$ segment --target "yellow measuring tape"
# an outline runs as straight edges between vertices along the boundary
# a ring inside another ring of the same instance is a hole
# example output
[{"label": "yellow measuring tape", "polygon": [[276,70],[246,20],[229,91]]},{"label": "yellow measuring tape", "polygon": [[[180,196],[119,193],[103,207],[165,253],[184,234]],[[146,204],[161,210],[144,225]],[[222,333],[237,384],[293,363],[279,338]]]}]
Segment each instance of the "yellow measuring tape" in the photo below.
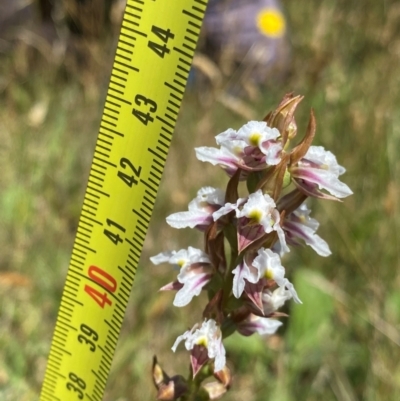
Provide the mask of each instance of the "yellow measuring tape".
[{"label": "yellow measuring tape", "polygon": [[124,16],[86,192],[53,338],[40,400],[77,400],[100,401],[103,395],[127,304],[158,189],[205,11],[208,0],[127,0]]}]

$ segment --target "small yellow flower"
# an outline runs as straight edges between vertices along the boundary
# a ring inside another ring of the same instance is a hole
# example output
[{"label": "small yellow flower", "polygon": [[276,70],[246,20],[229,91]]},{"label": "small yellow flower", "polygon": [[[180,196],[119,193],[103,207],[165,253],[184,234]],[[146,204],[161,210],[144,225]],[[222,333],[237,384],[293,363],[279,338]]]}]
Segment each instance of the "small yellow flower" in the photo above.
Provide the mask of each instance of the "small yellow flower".
[{"label": "small yellow flower", "polygon": [[275,9],[269,8],[264,8],[257,14],[256,18],[257,26],[260,32],[264,35],[269,37],[276,38],[282,37],[285,33],[286,25],[284,17],[280,11]]}]

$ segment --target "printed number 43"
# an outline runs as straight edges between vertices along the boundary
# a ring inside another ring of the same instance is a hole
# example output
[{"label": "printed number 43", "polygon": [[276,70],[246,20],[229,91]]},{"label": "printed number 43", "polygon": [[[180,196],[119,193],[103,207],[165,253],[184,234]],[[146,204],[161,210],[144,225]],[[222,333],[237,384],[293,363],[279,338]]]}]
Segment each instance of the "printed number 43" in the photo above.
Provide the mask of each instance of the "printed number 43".
[{"label": "printed number 43", "polygon": [[132,113],[139,121],[145,125],[149,125],[147,124],[154,121],[154,117],[152,116],[157,110],[157,104],[155,101],[140,94],[135,95],[135,104],[141,108],[141,111],[137,108],[133,108]]}]

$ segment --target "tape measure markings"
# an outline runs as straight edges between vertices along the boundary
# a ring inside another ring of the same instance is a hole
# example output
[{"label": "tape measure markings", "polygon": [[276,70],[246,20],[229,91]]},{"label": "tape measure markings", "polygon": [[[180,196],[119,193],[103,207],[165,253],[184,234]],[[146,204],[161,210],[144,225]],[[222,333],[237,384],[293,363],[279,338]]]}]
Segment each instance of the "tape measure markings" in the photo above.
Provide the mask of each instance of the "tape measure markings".
[{"label": "tape measure markings", "polygon": [[[148,12],[156,1],[128,0],[123,20],[90,173],[55,330],[40,400],[63,400],[57,396],[98,401],[102,398],[113,356],[150,219],[183,95],[196,42],[201,27],[198,23],[204,15],[206,2],[197,0],[176,1],[173,7],[181,7],[182,15],[188,17],[186,21],[172,13],[166,9],[173,17],[156,16],[162,23],[153,22],[148,13],[145,25],[141,27],[143,9],[135,5],[141,3]],[[155,85],[150,82],[148,95],[146,83],[140,82],[141,74],[145,76],[152,60],[160,61],[154,58],[148,48],[163,59],[166,54],[176,53],[177,60],[168,61],[164,80]],[[131,215],[125,225],[121,225],[123,218],[114,197],[125,196],[122,190],[116,190],[116,172],[121,180],[130,187],[134,186]],[[117,246],[122,245],[123,252],[117,254],[104,239],[103,233]],[[125,159],[123,151],[137,141],[140,145],[139,152],[133,149]],[[154,123],[153,128],[137,130],[139,122],[132,121],[132,114],[147,127],[149,122]],[[183,8],[190,2],[203,5],[204,9],[192,5],[191,9]],[[134,79],[139,89],[132,91],[132,83]],[[164,43],[152,41],[154,35],[161,39]],[[144,140],[138,137],[144,133],[150,136]],[[166,44],[171,38],[174,45],[168,48]],[[132,60],[138,58],[139,64],[132,65]],[[152,36],[146,43],[139,40]],[[164,22],[173,26],[166,29]],[[78,342],[87,347],[79,348]],[[109,250],[115,256],[112,260]],[[144,63],[142,56],[147,57]]]}]

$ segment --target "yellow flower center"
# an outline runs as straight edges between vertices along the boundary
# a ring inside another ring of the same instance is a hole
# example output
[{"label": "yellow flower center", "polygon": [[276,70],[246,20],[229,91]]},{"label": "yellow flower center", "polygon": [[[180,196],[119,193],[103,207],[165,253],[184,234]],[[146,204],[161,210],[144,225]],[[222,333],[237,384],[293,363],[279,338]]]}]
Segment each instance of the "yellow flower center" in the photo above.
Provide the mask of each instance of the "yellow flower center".
[{"label": "yellow flower center", "polygon": [[200,337],[197,341],[197,345],[206,347],[207,349],[208,341],[207,343],[207,338],[205,337]]},{"label": "yellow flower center", "polygon": [[305,224],[307,221],[307,217],[305,215],[301,215],[299,216],[298,216],[301,223]]},{"label": "yellow flower center", "polygon": [[249,137],[249,140],[250,144],[254,146],[258,146],[261,136],[259,133],[255,132],[256,133],[252,133]]},{"label": "yellow flower center", "polygon": [[240,156],[240,155],[242,152],[243,148],[239,146],[234,146],[232,149],[233,153],[238,156]]},{"label": "yellow flower center", "polygon": [[256,18],[257,22],[257,26],[259,30],[263,35],[274,38],[278,38],[284,36],[286,26],[284,17],[279,10],[274,9],[270,8],[262,9],[258,14]]},{"label": "yellow flower center", "polygon": [[273,275],[271,270],[269,269],[267,269],[264,274],[264,277],[268,280],[273,279]]},{"label": "yellow flower center", "polygon": [[258,210],[254,210],[250,212],[248,216],[249,218],[257,222],[258,224],[261,220],[262,216],[262,212]]},{"label": "yellow flower center", "polygon": [[177,263],[180,268],[181,268],[185,265],[186,261],[182,259],[180,261],[179,259]]}]

